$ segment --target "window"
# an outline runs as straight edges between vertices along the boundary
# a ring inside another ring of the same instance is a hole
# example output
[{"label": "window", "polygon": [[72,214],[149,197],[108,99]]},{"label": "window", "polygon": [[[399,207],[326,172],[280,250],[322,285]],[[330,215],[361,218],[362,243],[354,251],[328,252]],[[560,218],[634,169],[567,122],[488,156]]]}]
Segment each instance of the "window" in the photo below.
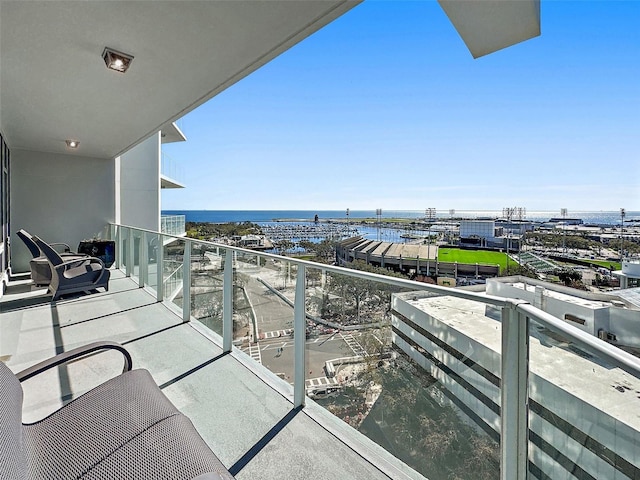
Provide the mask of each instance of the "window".
[{"label": "window", "polygon": [[586,321],[586,320],[580,318],[574,315],[570,314],[566,313],[568,314],[565,314],[564,319],[571,322],[577,323],[581,325],[585,325]]}]

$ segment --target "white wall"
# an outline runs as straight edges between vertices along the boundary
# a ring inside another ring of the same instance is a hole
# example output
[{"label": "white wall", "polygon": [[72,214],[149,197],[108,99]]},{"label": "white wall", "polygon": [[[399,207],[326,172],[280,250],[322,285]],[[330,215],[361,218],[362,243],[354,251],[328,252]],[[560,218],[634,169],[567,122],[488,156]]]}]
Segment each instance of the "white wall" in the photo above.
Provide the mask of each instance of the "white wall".
[{"label": "white wall", "polygon": [[[539,285],[542,282],[525,279],[526,283],[536,285],[536,292],[515,287],[508,283],[503,283],[494,279],[488,279],[486,290],[488,294],[509,298],[521,299],[527,301],[533,305],[577,328],[595,336],[600,328],[604,328],[606,330],[609,323],[609,306],[605,306],[597,308],[593,308],[552,297],[547,294],[548,290]],[[585,321],[585,325],[565,319],[566,314],[572,315]],[[539,296],[542,291],[542,303]]]},{"label": "white wall", "polygon": [[607,330],[616,335],[618,344],[640,348],[640,311],[613,307],[609,310],[609,326]]},{"label": "white wall", "polygon": [[17,230],[24,229],[50,243],[57,242],[67,243],[75,250],[81,240],[94,237],[106,237],[108,223],[114,221],[114,163],[112,159],[105,159],[11,149],[11,264],[13,273],[28,271],[31,256],[22,242],[15,234]]},{"label": "white wall", "polygon": [[160,177],[161,155],[161,138],[159,132],[116,159],[116,222],[127,225],[158,231],[160,230]]}]

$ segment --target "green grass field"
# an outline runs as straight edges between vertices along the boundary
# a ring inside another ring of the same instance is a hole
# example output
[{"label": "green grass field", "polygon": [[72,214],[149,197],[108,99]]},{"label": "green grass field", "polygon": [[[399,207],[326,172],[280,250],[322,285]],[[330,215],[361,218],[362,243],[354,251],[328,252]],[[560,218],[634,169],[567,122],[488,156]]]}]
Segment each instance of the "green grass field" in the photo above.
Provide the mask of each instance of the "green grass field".
[{"label": "green grass field", "polygon": [[599,266],[606,268],[611,268],[612,266],[614,270],[620,270],[621,268],[621,264],[620,262],[612,261],[601,260],[587,259],[580,259],[580,260],[591,263],[591,264]]},{"label": "green grass field", "polygon": [[473,250],[465,250],[454,248],[438,248],[438,261],[443,262],[455,262],[467,264],[477,264],[494,265],[499,264],[502,271],[506,269],[507,263],[507,257],[505,253],[495,252],[496,251]]}]

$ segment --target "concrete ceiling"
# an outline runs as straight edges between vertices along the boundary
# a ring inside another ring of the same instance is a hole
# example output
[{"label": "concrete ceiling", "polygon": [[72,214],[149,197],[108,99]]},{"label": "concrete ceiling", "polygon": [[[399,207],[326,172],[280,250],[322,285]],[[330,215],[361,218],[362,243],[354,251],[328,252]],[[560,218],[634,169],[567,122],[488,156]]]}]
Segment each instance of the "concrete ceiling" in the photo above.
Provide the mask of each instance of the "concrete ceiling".
[{"label": "concrete ceiling", "polygon": [[440,5],[443,9],[475,59],[540,35],[540,0],[438,0]]},{"label": "concrete ceiling", "polygon": [[[0,128],[10,148],[105,158],[114,157],[206,101],[358,4],[360,0],[175,1],[48,1],[0,0]],[[101,56],[105,45],[135,56],[128,73],[122,74],[106,69]],[[79,139],[80,147],[72,152],[66,148],[65,139]]]}]

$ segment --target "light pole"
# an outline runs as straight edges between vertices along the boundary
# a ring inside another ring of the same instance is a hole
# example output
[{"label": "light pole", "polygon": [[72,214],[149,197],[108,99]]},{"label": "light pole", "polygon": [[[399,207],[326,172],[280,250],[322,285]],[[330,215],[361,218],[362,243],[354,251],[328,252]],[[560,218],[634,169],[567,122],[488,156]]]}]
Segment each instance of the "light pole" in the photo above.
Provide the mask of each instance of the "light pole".
[{"label": "light pole", "polygon": [[623,251],[624,253],[623,246],[623,231],[624,219],[626,212],[624,208],[620,209],[621,220],[620,241],[620,260],[621,264],[623,261]]},{"label": "light pole", "polygon": [[429,275],[430,265],[430,253],[431,235],[430,230],[432,225],[435,221],[436,217],[436,208],[430,207],[425,210],[425,216],[427,221],[428,229],[428,238],[427,271],[427,275]]},{"label": "light pole", "polygon": [[376,208],[377,224],[377,240],[380,241],[380,234],[382,211],[382,209],[378,208],[377,210]]},{"label": "light pole", "polygon": [[349,239],[350,235],[350,229],[349,218],[350,210],[348,207],[346,210],[347,228],[347,236]]},{"label": "light pole", "polygon": [[[503,216],[507,221],[507,225],[511,225],[511,219],[514,212],[514,209],[510,207],[505,207],[502,212]],[[509,268],[509,259],[511,232],[509,228],[507,232],[506,253],[507,254],[506,261],[506,269],[508,274]]]},{"label": "light pole", "polygon": [[[504,207],[503,210],[503,217],[505,217],[507,221],[508,230],[507,235],[507,255],[506,262],[507,272],[509,269],[509,258],[511,247],[511,238],[513,227],[512,220],[515,215],[519,221],[519,229],[521,232],[521,223],[523,218],[526,214],[526,209],[522,207]],[[520,246],[521,240],[519,240],[518,245],[518,254],[520,257]]]},{"label": "light pole", "polygon": [[563,256],[566,256],[566,226],[567,208],[561,208],[561,215],[563,219],[562,226],[563,224]]},{"label": "light pole", "polygon": [[455,209],[449,209],[450,220],[449,229],[449,244],[452,245],[453,243],[453,220],[455,213]]}]

